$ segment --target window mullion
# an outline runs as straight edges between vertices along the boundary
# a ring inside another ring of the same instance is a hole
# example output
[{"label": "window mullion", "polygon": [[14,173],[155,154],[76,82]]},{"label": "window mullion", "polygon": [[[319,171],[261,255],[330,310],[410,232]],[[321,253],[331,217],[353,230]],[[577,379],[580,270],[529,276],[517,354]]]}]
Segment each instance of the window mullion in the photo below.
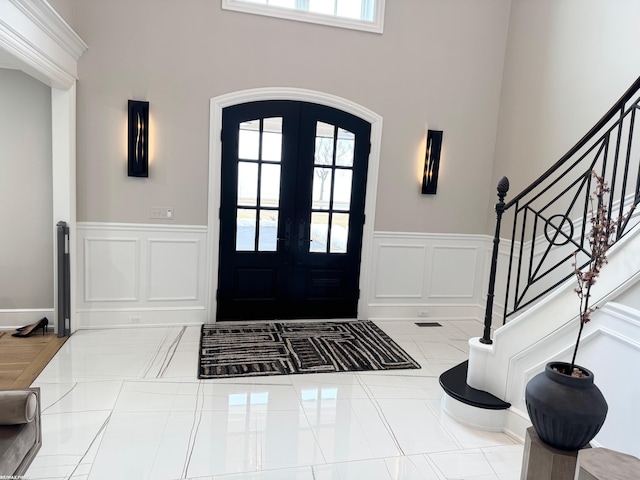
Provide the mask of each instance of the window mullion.
[{"label": "window mullion", "polygon": [[299,10],[308,11],[309,9],[309,0],[296,0],[296,4],[295,8]]},{"label": "window mullion", "polygon": [[374,18],[374,13],[376,1],[374,0],[362,0],[361,7],[361,18],[363,19],[372,21]]}]

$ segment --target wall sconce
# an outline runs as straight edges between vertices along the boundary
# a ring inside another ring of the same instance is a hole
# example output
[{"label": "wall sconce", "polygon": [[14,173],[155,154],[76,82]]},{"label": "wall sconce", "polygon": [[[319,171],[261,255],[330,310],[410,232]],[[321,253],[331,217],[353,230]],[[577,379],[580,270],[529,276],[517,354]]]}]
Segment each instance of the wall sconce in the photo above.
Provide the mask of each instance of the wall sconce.
[{"label": "wall sconce", "polygon": [[149,121],[149,102],[129,100],[128,103],[128,176],[139,177],[148,177],[149,153],[148,143],[149,133],[148,129]]},{"label": "wall sconce", "polygon": [[441,150],[443,131],[428,130],[427,137],[425,157],[422,188],[422,194],[436,194]]}]

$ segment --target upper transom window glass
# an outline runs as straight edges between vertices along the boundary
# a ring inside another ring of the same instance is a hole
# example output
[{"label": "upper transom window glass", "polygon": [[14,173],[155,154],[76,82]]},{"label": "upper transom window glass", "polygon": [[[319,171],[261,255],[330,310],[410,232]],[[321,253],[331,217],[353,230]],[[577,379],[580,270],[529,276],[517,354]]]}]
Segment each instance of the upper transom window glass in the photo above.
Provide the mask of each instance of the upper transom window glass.
[{"label": "upper transom window glass", "polygon": [[225,9],[308,22],[380,33],[383,31],[384,7],[385,0],[222,0],[222,8]]}]

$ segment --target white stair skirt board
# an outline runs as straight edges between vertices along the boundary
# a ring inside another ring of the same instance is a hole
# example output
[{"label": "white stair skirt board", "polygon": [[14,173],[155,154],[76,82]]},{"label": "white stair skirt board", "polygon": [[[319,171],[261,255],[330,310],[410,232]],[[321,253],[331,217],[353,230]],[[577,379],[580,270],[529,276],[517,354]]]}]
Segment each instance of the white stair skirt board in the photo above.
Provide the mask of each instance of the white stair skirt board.
[{"label": "white stair skirt board", "polygon": [[442,407],[446,414],[457,422],[464,425],[480,430],[492,432],[503,432],[523,444],[526,429],[530,427],[531,423],[526,412],[522,412],[512,407],[506,410],[494,410],[484,409],[472,406],[459,401],[450,396],[445,394],[442,398]]}]

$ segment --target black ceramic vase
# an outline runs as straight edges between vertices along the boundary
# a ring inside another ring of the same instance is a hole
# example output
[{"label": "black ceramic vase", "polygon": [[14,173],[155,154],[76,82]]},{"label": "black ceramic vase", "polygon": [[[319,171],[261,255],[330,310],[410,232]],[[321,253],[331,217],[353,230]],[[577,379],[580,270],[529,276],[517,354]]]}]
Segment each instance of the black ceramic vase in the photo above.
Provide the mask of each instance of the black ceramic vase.
[{"label": "black ceramic vase", "polygon": [[546,365],[545,371],[532,378],[527,384],[525,392],[525,400],[529,416],[536,432],[541,440],[549,445],[562,450],[577,450],[583,448],[592,440],[602,427],[608,410],[608,406],[600,390],[594,383],[594,376],[592,372],[582,367],[576,366],[587,375],[583,377],[574,377],[560,372],[569,370],[570,364],[562,362],[551,362]]}]

